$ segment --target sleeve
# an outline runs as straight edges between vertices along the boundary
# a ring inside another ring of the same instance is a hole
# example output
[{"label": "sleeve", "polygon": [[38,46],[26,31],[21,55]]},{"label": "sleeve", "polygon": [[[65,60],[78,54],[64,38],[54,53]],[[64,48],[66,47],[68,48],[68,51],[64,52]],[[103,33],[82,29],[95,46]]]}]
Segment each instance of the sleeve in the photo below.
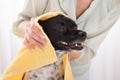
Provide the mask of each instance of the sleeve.
[{"label": "sleeve", "polygon": [[82,51],[82,55],[77,59],[74,61],[77,61],[81,63],[81,64],[84,63],[82,64],[87,63],[96,55],[96,54],[98,50],[100,45],[101,45],[102,41],[104,40],[107,35],[107,34],[110,29],[114,24],[120,16],[120,0],[110,0],[106,3],[108,7],[107,10],[108,8],[108,13],[106,14],[108,14],[104,21],[103,22],[100,26],[101,26],[97,31],[92,34],[88,35],[88,38],[85,43],[84,48]]},{"label": "sleeve", "polygon": [[18,15],[17,20],[14,21],[12,26],[12,30],[15,35],[20,36],[20,32],[19,31],[18,26],[21,22],[25,20],[29,20],[34,17],[36,17],[42,14],[46,8],[47,4],[48,4],[48,0],[25,0],[25,3],[22,10]]}]

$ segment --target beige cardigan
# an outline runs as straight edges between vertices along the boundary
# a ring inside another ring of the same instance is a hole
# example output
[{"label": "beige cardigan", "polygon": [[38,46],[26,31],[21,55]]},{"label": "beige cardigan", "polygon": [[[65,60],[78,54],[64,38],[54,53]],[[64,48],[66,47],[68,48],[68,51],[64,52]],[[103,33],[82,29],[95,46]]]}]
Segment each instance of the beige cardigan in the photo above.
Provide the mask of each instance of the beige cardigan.
[{"label": "beige cardigan", "polygon": [[39,16],[40,15],[47,12],[51,9],[53,8],[59,11],[61,11],[65,13],[66,14],[78,24],[78,29],[80,29],[86,31],[88,34],[87,40],[86,40],[84,48],[82,51],[82,55],[77,59],[76,60],[72,60],[70,61],[74,78],[74,80],[86,80],[87,75],[88,75],[91,58],[96,54],[99,46],[104,39],[108,31],[112,26],[118,18],[120,15],[120,0],[94,0],[91,4],[89,8],[77,19],[76,18],[75,12],[76,0],[26,0],[24,7],[20,14],[19,13],[18,18],[13,24],[13,31],[16,35],[20,36],[20,34],[18,28],[19,23],[25,20],[30,20],[30,18]]}]

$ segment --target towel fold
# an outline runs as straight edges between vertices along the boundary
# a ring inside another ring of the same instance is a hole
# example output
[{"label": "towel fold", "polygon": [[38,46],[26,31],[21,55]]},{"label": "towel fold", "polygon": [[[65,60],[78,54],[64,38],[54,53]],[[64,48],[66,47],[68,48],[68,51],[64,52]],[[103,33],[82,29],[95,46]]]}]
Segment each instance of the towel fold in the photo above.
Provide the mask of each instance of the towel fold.
[{"label": "towel fold", "polygon": [[[41,26],[39,25],[38,20],[45,20],[53,17],[59,15],[59,14],[64,15],[63,13],[59,12],[50,12],[46,13],[40,16],[35,19],[35,24],[42,32],[45,36],[46,40],[48,41],[46,45],[45,44],[44,48],[41,49],[36,46],[32,45],[34,46],[34,49],[32,50],[27,49],[24,45],[23,47],[19,52],[15,58],[12,62],[3,73],[0,79],[1,80],[22,80],[22,78],[25,72],[35,69],[42,67],[46,65],[54,63],[56,60],[57,62],[57,57],[54,49],[49,39],[45,33],[44,32]],[[65,71],[65,79],[63,80],[73,80],[71,69],[68,58],[68,54],[65,54],[63,57],[64,71],[65,69],[64,73]]]}]

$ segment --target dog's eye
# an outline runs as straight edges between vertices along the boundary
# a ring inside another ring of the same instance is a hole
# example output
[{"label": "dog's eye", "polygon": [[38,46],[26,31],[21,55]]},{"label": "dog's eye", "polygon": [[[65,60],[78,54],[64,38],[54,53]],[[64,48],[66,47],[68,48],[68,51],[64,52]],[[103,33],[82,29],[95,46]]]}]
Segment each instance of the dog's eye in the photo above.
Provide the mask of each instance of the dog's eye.
[{"label": "dog's eye", "polygon": [[65,28],[66,24],[63,22],[61,22],[61,26],[60,31],[63,31],[61,32],[66,31],[66,26]]},{"label": "dog's eye", "polygon": [[56,31],[65,32],[66,30],[66,28],[65,23],[59,23],[61,24],[57,24],[56,27],[59,27],[56,29],[60,29]]},{"label": "dog's eye", "polygon": [[61,33],[62,32],[65,32],[66,30],[66,28],[64,26],[60,28]]}]

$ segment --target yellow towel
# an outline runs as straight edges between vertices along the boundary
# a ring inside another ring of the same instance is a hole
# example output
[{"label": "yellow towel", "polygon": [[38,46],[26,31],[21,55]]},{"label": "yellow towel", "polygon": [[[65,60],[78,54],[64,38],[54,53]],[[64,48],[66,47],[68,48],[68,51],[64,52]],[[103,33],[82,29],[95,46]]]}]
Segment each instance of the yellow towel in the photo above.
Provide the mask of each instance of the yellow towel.
[{"label": "yellow towel", "polygon": [[[38,23],[38,20],[45,20],[52,17],[59,15],[59,14],[64,15],[63,13],[57,12],[49,12],[45,14],[44,14],[37,18],[36,18],[35,22],[35,26],[36,24],[37,26],[43,33],[48,42],[44,47],[44,48],[41,49],[35,46],[33,47],[35,47],[34,50],[31,50],[27,49],[24,45],[23,47],[19,52],[18,54],[12,62],[7,68],[2,75],[0,79],[1,80],[22,80],[22,78],[25,72],[29,71],[30,70],[36,69],[41,67],[52,63],[56,61],[57,61],[57,57],[55,53],[55,51],[50,41],[44,32],[42,28]],[[65,79],[63,80],[73,80],[72,74],[68,58],[68,56],[66,53],[63,57],[63,61],[65,73]]]}]

